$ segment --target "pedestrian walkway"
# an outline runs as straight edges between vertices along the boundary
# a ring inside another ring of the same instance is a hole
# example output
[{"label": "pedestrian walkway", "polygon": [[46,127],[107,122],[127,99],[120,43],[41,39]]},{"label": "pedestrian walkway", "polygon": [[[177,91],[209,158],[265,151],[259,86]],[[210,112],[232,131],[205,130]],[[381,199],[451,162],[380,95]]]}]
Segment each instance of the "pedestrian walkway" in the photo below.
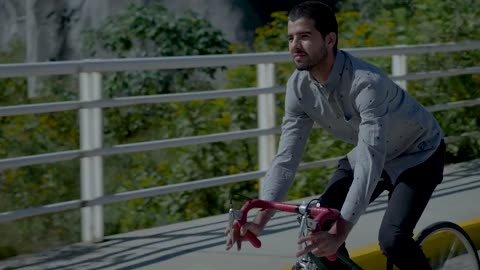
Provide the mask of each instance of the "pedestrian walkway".
[{"label": "pedestrian walkway", "polygon": [[[269,224],[261,239],[263,246],[258,250],[245,243],[240,253],[235,250],[227,252],[224,250],[225,238],[223,233],[227,219],[227,215],[222,215],[118,235],[107,237],[104,242],[92,245],[78,244],[39,254],[21,256],[0,262],[0,269],[18,269],[27,270],[48,269],[55,270],[80,269],[84,270],[105,269],[151,269],[198,270],[227,269],[231,270],[250,269],[281,269],[295,262],[296,242],[296,223],[294,215],[279,213]],[[461,223],[465,221],[478,220],[480,213],[478,203],[480,195],[480,160],[446,166],[444,182],[438,186],[415,232],[434,222],[444,220]],[[375,247],[380,221],[386,206],[386,197],[384,193],[371,205],[354,228],[347,242],[349,249],[359,254]],[[480,244],[480,232],[477,228],[471,235]]]}]

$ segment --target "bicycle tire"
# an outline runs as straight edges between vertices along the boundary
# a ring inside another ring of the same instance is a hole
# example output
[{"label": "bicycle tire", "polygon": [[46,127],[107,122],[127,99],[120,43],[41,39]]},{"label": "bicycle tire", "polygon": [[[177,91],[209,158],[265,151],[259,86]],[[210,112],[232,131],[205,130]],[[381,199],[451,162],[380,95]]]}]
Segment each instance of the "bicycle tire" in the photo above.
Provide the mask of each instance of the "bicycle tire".
[{"label": "bicycle tire", "polygon": [[[432,224],[421,231],[416,240],[429,260],[432,269],[437,270],[448,270],[452,269],[459,270],[463,269],[467,270],[480,270],[480,263],[477,249],[465,230],[453,222],[443,221]],[[449,248],[448,253],[441,249],[445,247]]]}]

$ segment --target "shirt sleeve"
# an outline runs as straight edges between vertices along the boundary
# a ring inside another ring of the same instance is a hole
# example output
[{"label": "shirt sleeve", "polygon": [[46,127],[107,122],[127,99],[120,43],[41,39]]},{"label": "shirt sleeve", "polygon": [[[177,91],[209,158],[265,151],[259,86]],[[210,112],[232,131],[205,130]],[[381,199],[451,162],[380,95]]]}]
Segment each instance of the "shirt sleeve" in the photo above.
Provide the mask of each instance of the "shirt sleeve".
[{"label": "shirt sleeve", "polygon": [[388,97],[387,90],[377,82],[367,82],[358,85],[359,92],[354,101],[360,115],[361,121],[359,126],[358,143],[353,152],[355,161],[354,168],[354,178],[341,211],[342,217],[354,225],[365,211],[374,190],[381,177],[381,174],[384,166],[386,153],[386,133],[388,121]]},{"label": "shirt sleeve", "polygon": [[305,113],[301,105],[301,98],[296,94],[292,82],[288,81],[285,102],[285,114],[282,123],[281,134],[277,153],[262,183],[260,197],[265,200],[280,201],[284,200],[293,182],[296,171],[302,158],[306,142],[313,124],[313,120]]}]

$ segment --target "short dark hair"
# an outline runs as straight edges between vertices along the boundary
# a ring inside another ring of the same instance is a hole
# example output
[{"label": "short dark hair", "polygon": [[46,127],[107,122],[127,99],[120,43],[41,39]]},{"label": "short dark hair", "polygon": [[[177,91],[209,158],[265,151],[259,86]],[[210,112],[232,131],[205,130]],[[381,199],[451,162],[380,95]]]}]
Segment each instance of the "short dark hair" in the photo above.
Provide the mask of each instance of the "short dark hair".
[{"label": "short dark hair", "polygon": [[336,51],[338,40],[338,25],[335,14],[332,8],[328,5],[322,2],[318,1],[306,1],[295,6],[291,9],[288,15],[288,18],[291,22],[301,18],[306,18],[310,19],[314,21],[315,27],[321,34],[324,39],[326,35],[333,32],[337,35],[337,40],[335,44],[334,51]]}]

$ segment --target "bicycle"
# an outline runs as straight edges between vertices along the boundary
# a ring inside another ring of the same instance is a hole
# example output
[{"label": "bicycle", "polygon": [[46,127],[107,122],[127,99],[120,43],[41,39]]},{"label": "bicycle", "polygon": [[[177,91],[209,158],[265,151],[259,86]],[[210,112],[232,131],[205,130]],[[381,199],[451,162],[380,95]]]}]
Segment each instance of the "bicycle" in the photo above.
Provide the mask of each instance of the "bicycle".
[{"label": "bicycle", "polygon": [[[421,231],[416,238],[416,242],[421,246],[431,265],[433,270],[456,270],[463,269],[480,270],[480,262],[476,247],[468,235],[461,227],[454,223],[447,221],[442,221],[430,225]],[[230,207],[228,225],[230,230],[235,226],[239,229],[247,220],[248,211],[255,208],[267,209],[271,209],[298,214],[299,228],[298,238],[304,236],[307,232],[314,233],[320,231],[323,227],[333,223],[341,216],[338,210],[321,206],[313,200],[307,203],[298,204],[268,201],[257,199],[250,199],[238,210]],[[361,270],[363,269],[350,258],[339,252],[335,255],[325,258],[318,258],[310,252],[298,258],[291,270],[296,270],[305,269],[309,270],[318,269],[327,269],[325,265],[325,260],[338,260],[355,270]],[[247,231],[246,235],[247,240],[256,248],[261,247],[261,241],[252,233]],[[397,269],[387,260],[386,270]],[[446,250],[441,249],[439,253],[439,248],[446,248]],[[301,243],[298,249],[302,249]],[[305,246],[310,243],[304,243]]]}]

